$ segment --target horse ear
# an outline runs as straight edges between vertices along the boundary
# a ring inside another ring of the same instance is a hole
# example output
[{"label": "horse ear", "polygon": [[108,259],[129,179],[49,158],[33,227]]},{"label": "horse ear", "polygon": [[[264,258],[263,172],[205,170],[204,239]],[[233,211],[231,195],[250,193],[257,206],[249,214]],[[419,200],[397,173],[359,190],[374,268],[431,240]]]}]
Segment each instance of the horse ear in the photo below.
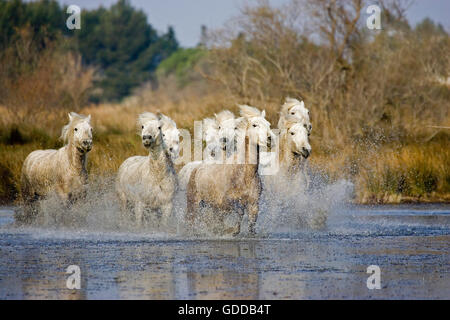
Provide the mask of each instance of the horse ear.
[{"label": "horse ear", "polygon": [[73,117],[71,113],[68,113],[69,121],[72,121],[73,119]]},{"label": "horse ear", "polygon": [[163,118],[163,114],[162,113],[158,111],[156,114],[158,120],[161,120]]},{"label": "horse ear", "polygon": [[91,118],[91,117],[90,113],[87,118],[87,121],[90,122]]},{"label": "horse ear", "polygon": [[262,117],[264,118],[266,114],[264,109],[261,114]]}]

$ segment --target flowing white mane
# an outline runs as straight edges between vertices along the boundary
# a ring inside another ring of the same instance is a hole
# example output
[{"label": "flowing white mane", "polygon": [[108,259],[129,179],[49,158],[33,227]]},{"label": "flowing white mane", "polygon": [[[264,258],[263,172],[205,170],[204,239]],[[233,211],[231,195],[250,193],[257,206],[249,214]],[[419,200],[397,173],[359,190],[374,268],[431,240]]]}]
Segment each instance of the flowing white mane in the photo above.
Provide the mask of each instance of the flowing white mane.
[{"label": "flowing white mane", "polygon": [[224,110],[217,114],[215,114],[216,121],[219,123],[230,119],[234,119],[235,117],[233,113],[231,111],[227,110]]},{"label": "flowing white mane", "polygon": [[261,111],[258,109],[254,107],[246,105],[238,105],[240,109],[240,115],[244,118],[248,120],[254,118],[258,118],[258,121],[263,123],[266,127],[270,127],[270,123],[265,118],[265,110]]},{"label": "flowing white mane", "polygon": [[238,105],[238,106],[240,109],[240,114],[241,116],[246,118],[257,117],[265,117],[265,111],[261,111],[254,107],[246,105]]},{"label": "flowing white mane", "polygon": [[290,109],[295,106],[299,106],[303,108],[305,108],[304,102],[294,98],[287,97],[284,104],[282,106],[280,112],[282,114],[287,115]]},{"label": "flowing white mane", "polygon": [[210,118],[205,118],[204,120],[203,118],[203,122],[204,130],[206,130],[210,128],[215,129],[217,128],[216,121],[214,119]]},{"label": "flowing white mane", "polygon": [[148,112],[144,112],[138,116],[138,125],[140,126],[148,122],[148,121],[157,120],[158,120],[158,118],[154,113]]},{"label": "flowing white mane", "polygon": [[159,120],[161,125],[164,130],[176,129],[177,127],[175,121],[174,121],[170,118],[162,114],[158,114],[157,117],[159,117]]},{"label": "flowing white mane", "polygon": [[289,129],[288,130],[293,126],[297,124],[299,124],[298,118],[297,118],[294,116],[288,115],[285,119],[284,126],[285,124],[285,129]]}]

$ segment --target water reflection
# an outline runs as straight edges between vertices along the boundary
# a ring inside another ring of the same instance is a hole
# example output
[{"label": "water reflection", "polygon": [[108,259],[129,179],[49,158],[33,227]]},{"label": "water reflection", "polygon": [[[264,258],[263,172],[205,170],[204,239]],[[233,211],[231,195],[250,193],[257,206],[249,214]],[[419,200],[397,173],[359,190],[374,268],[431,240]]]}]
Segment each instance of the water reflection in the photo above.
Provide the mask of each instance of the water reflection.
[{"label": "water reflection", "polygon": [[[417,219],[411,223],[412,216],[407,217],[407,224],[397,222],[398,217],[385,223],[386,217],[380,215],[378,219],[372,216],[357,220],[351,216],[351,223],[342,219],[338,220],[346,227],[331,224],[327,231],[280,234],[267,239],[213,240],[166,239],[160,240],[149,237],[137,238],[114,234],[104,235],[93,234],[81,235],[76,232],[53,232],[40,229],[20,230],[0,227],[0,299],[9,299],[266,299],[393,298],[450,298],[450,280],[448,276],[450,261],[450,216],[440,215],[438,219]],[[82,283],[81,290],[70,290],[66,288],[66,267],[73,264],[80,266]],[[382,272],[382,290],[367,290],[367,265],[378,264]]]}]

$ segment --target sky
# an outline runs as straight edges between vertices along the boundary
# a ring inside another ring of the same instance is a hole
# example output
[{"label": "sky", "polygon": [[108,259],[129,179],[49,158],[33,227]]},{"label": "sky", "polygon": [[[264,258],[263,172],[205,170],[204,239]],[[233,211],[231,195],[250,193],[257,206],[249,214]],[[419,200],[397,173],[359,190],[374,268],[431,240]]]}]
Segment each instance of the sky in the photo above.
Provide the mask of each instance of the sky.
[{"label": "sky", "polygon": [[[183,47],[190,47],[195,46],[199,42],[201,25],[207,26],[207,28],[212,30],[220,27],[229,19],[239,14],[241,8],[246,4],[250,4],[256,2],[251,0],[131,0],[131,4],[135,7],[141,9],[147,14],[150,24],[156,29],[161,32],[165,32],[169,26],[173,26],[178,40]],[[450,0],[416,0],[407,12],[407,16],[411,24],[414,25],[418,22],[427,17],[442,24],[448,30],[450,30]],[[82,8],[91,9],[101,6],[108,7],[118,1],[116,0],[58,0],[60,3],[69,5],[72,4],[77,5]],[[289,2],[289,0],[270,0],[270,3],[275,6],[284,4]]]}]

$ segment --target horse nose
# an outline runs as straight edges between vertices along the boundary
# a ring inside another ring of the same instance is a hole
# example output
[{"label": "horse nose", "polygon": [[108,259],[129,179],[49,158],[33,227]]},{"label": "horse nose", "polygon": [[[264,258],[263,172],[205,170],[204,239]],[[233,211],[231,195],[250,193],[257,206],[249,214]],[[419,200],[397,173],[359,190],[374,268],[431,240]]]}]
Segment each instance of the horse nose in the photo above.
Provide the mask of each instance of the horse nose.
[{"label": "horse nose", "polygon": [[152,140],[152,135],[145,135],[141,138],[143,138],[143,140]]},{"label": "horse nose", "polygon": [[304,147],[302,148],[302,152],[305,158],[308,158],[311,153],[311,150]]},{"label": "horse nose", "polygon": [[171,152],[173,152],[173,147],[170,147],[169,150]]},{"label": "horse nose", "polygon": [[267,143],[268,147],[270,147],[271,149],[272,143],[272,137],[270,134],[267,138]]},{"label": "horse nose", "polygon": [[92,144],[92,140],[84,140],[83,143],[84,146],[91,146]]}]

